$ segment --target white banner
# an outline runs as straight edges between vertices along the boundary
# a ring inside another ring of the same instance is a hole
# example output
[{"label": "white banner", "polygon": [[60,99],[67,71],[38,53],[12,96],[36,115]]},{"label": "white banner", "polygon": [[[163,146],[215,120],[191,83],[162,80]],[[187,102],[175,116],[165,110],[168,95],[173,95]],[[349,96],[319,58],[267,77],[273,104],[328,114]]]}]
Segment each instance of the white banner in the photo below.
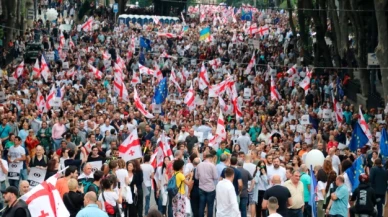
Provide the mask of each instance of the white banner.
[{"label": "white banner", "polygon": [[8,77],[8,80],[9,84],[14,85],[17,83],[17,79],[16,79],[13,77]]},{"label": "white banner", "polygon": [[310,124],[309,119],[309,115],[303,115],[301,118],[301,124],[304,125]]},{"label": "white banner", "polygon": [[91,162],[86,162],[92,166],[92,172],[94,173],[96,171],[101,169],[102,165],[102,161],[95,161]]},{"label": "white banner", "polygon": [[63,62],[62,68],[65,69],[69,69],[69,62]]},{"label": "white banner", "polygon": [[19,163],[11,163],[9,164],[8,179],[13,180],[19,180],[20,176],[20,172],[23,166],[23,163],[21,162]]},{"label": "white banner", "polygon": [[53,51],[49,52],[45,52],[47,53],[45,55],[48,61],[51,61],[55,59],[55,52]]},{"label": "white banner", "polygon": [[32,187],[36,186],[40,184],[44,181],[46,174],[47,170],[34,167],[31,167],[30,170],[28,177],[28,181],[29,181],[31,187]]},{"label": "white banner", "polygon": [[203,132],[194,131],[194,135],[197,136],[199,142],[202,143],[204,138],[203,137]]},{"label": "white banner", "polygon": [[243,94],[244,98],[250,98],[252,93],[250,92],[252,92],[251,88],[244,88],[244,90]]},{"label": "white banner", "polygon": [[160,114],[161,112],[161,104],[152,104],[152,112],[156,114]]},{"label": "white banner", "polygon": [[329,109],[323,109],[323,111],[322,118],[325,119],[330,119],[331,115],[331,110]]}]

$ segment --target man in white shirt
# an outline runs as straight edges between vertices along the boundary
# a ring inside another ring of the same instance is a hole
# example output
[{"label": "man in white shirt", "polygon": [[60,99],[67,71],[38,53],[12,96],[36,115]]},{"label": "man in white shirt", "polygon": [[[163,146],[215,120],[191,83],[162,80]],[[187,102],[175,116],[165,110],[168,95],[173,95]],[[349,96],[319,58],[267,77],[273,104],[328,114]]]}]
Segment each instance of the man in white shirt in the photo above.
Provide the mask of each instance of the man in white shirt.
[{"label": "man in white shirt", "polygon": [[333,168],[337,175],[339,175],[339,167],[340,169],[341,162],[339,158],[335,153],[336,148],[334,147],[333,147],[329,149],[329,154],[332,164]]},{"label": "man in white shirt", "polygon": [[269,216],[267,217],[282,217],[281,215],[276,212],[276,211],[279,207],[277,198],[275,197],[270,197],[268,200],[268,204],[267,209],[268,207]]},{"label": "man in white shirt", "polygon": [[281,183],[283,186],[283,184],[286,179],[286,172],[285,168],[280,166],[280,159],[278,157],[273,159],[273,169],[269,170],[268,171],[268,166],[267,168],[268,178],[271,179],[275,175],[279,175],[281,179]]},{"label": "man in white shirt", "polygon": [[225,179],[219,181],[216,187],[216,202],[217,200],[216,207],[216,217],[241,217],[241,214],[239,210],[239,206],[238,206],[236,193],[232,181],[233,183],[234,175],[234,171],[233,169],[229,167],[225,169]]},{"label": "man in white shirt", "polygon": [[17,168],[17,171],[10,171],[12,175],[13,176],[8,177],[9,185],[18,188],[19,186],[19,180],[21,173],[22,168],[23,170],[23,163],[26,159],[26,154],[25,149],[21,146],[22,140],[19,136],[16,136],[15,139],[14,146],[9,147],[8,157],[8,161],[11,165],[12,162],[13,168]]},{"label": "man in white shirt", "polygon": [[140,165],[143,172],[143,182],[148,191],[148,192],[146,195],[144,192],[145,200],[145,208],[144,206],[145,213],[145,217],[148,213],[150,205],[150,201],[151,189],[152,181],[154,178],[154,169],[150,163],[150,160],[151,156],[147,154],[145,155],[144,156],[144,163]]},{"label": "man in white shirt", "polygon": [[105,121],[105,124],[101,126],[100,127],[100,134],[104,136],[105,136],[105,132],[109,130],[110,131],[111,129],[115,129],[114,127],[110,125],[110,120],[108,117]]}]

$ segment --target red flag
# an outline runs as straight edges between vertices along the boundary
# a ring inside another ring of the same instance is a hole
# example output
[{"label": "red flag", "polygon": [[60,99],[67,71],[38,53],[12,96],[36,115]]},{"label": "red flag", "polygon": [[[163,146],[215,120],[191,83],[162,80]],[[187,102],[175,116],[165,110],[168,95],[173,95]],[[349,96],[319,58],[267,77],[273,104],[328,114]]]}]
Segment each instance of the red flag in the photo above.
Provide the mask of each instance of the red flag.
[{"label": "red flag", "polygon": [[191,110],[195,109],[195,92],[192,86],[192,82],[189,90],[187,93],[187,94],[184,99],[184,103],[188,106],[190,111],[193,111]]},{"label": "red flag", "polygon": [[174,71],[174,68],[172,68],[171,73],[169,79],[174,84],[177,89],[180,94],[182,91],[178,83],[176,75]]},{"label": "red flag", "polygon": [[135,71],[133,71],[132,80],[131,78],[131,83],[135,88],[136,84],[140,83],[140,78]]},{"label": "red flag", "polygon": [[16,79],[22,75],[24,70],[24,61],[22,61],[17,67],[14,73],[13,72],[13,77]]},{"label": "red flag", "polygon": [[49,75],[50,77],[50,72],[48,66],[48,64],[46,62],[44,57],[42,55],[41,60],[41,74],[45,81],[47,82]]},{"label": "red flag", "polygon": [[299,83],[299,86],[303,88],[305,92],[305,95],[307,95],[308,91],[310,88],[310,78],[311,77],[307,76]]},{"label": "red flag", "polygon": [[90,17],[81,27],[82,30],[86,32],[92,31],[92,26],[94,21],[93,17]]},{"label": "red flag", "polygon": [[203,63],[202,62],[202,66],[199,74],[199,88],[202,90],[206,89],[210,84],[209,79],[206,68],[205,67]]},{"label": "red flag", "polygon": [[274,79],[271,75],[271,84],[270,88],[271,96],[271,100],[277,100],[277,101],[281,99],[281,97],[276,88],[275,81],[274,83]]},{"label": "red flag", "polygon": [[38,109],[39,113],[44,113],[42,112],[46,111],[46,107],[45,106],[46,102],[43,95],[42,94],[40,90],[38,90],[37,96],[36,105]]},{"label": "red flag", "polygon": [[96,79],[102,79],[103,75],[103,73],[101,71],[94,67],[90,64],[88,64],[89,69],[93,72],[92,73]]},{"label": "red flag", "polygon": [[253,53],[253,54],[244,73],[245,74],[249,74],[254,66],[255,65],[255,61],[256,57],[255,58],[255,53]]},{"label": "red flag", "polygon": [[56,89],[54,85],[53,85],[49,93],[46,97],[46,109],[47,111],[50,110],[51,106],[51,102],[55,99],[56,91]]},{"label": "red flag", "polygon": [[37,58],[33,68],[33,76],[36,76],[34,77],[39,78],[41,73],[41,70],[38,58]]},{"label": "red flag", "polygon": [[164,157],[165,156],[168,156],[171,160],[173,159],[173,155],[168,142],[168,138],[165,136],[165,132],[163,131],[158,141],[160,149],[161,148],[163,152]]},{"label": "red flag", "polygon": [[209,140],[209,146],[212,146],[214,150],[217,150],[220,142],[221,143],[224,140],[226,140],[227,136],[225,128],[225,124],[223,115],[221,111],[218,118],[216,132],[214,136],[213,134],[213,138]]},{"label": "red flag", "polygon": [[127,161],[139,158],[143,157],[142,156],[142,154],[141,147],[137,132],[137,129],[133,129],[131,132],[131,133],[123,142],[119,147],[119,155],[123,160]]}]

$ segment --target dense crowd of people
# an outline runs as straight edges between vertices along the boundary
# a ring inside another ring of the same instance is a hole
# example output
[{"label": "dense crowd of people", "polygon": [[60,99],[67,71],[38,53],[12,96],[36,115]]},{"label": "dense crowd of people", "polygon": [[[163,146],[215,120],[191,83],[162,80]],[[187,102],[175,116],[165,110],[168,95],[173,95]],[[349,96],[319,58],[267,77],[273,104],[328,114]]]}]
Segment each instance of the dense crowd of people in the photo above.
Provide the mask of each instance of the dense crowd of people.
[{"label": "dense crowd of people", "polygon": [[[341,77],[336,73],[318,75],[304,65],[300,56],[299,37],[293,35],[288,25],[288,14],[275,10],[260,11],[251,7],[236,9],[223,6],[189,7],[186,18],[182,15],[181,23],[164,23],[155,17],[154,22],[144,23],[116,24],[103,14],[95,13],[77,26],[73,19],[76,9],[66,2],[59,1],[60,16],[54,24],[43,19],[36,20],[34,29],[10,43],[17,48],[16,56],[22,55],[27,44],[34,41],[42,44],[44,48],[34,63],[18,62],[2,66],[0,110],[1,123],[0,128],[0,180],[2,217],[30,217],[34,211],[31,193],[40,186],[57,191],[70,217],[88,217],[123,216],[127,217],[158,216],[178,217],[187,216],[296,217],[326,216],[343,217],[365,214],[382,217],[386,197],[388,173],[381,147],[387,119],[385,109],[364,110],[361,114],[342,93]],[[353,131],[361,118],[370,134],[368,145],[362,144],[355,150],[349,147]],[[357,178],[360,184],[351,183],[347,172],[360,158],[363,171]],[[322,163],[311,168],[306,159],[311,150],[319,150],[325,158]],[[168,94],[157,104],[154,95],[164,91],[162,86],[163,78],[168,78]],[[129,145],[141,146],[141,157],[135,157],[127,149]],[[72,25],[71,31],[60,30],[60,24]],[[208,26],[211,33],[203,40],[202,33]],[[250,21],[242,19],[247,12],[252,16]],[[188,93],[193,93],[193,100],[186,100]],[[309,88],[301,84],[308,78]],[[313,176],[317,183],[312,193]],[[41,216],[66,216],[45,214],[42,210]],[[58,180],[51,186],[52,177]],[[219,85],[226,81],[228,87]]]}]

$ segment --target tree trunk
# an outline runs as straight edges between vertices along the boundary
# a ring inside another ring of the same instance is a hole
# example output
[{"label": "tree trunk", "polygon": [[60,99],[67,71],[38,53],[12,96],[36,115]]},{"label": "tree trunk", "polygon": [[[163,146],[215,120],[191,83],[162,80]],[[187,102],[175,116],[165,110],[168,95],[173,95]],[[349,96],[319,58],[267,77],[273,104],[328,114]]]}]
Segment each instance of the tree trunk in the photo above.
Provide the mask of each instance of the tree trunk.
[{"label": "tree trunk", "polygon": [[337,48],[338,53],[341,59],[344,59],[348,49],[349,49],[348,40],[348,33],[349,35],[348,28],[348,21],[347,12],[343,10],[347,9],[348,9],[348,0],[345,0],[339,1],[339,6],[338,10],[342,10],[340,13],[337,13],[337,8],[335,4],[335,0],[329,0],[328,3],[329,12],[329,16],[331,21],[331,25],[334,30],[335,36]]},{"label": "tree trunk", "polygon": [[[305,7],[305,0],[298,0],[298,14],[299,30],[301,46],[301,53],[303,53],[303,58],[306,65],[308,65],[311,61],[311,56],[309,46],[309,37],[308,30],[309,26],[307,21],[309,20],[306,16],[305,11],[303,10]],[[296,37],[296,35],[293,36]]]},{"label": "tree trunk", "polygon": [[116,0],[117,4],[118,2],[119,11],[117,15],[117,17],[120,15],[125,13],[125,11],[127,0]]},{"label": "tree trunk", "polygon": [[6,39],[5,43],[8,43],[12,38],[13,40],[13,34],[16,23],[16,6],[15,1],[8,1],[6,0],[7,20],[7,27],[9,27],[9,28],[5,30],[6,34]]},{"label": "tree trunk", "polygon": [[385,102],[387,102],[388,98],[388,57],[387,53],[388,47],[388,32],[387,17],[385,13],[388,3],[386,0],[374,0],[374,4],[376,11],[375,10],[377,23],[378,33],[378,44],[375,50],[376,55],[379,61],[382,78],[383,91]]},{"label": "tree trunk", "polygon": [[291,0],[287,0],[287,4],[289,16],[289,21],[292,32],[295,37],[297,33],[296,34],[296,30],[293,18],[293,9],[291,4]]}]

